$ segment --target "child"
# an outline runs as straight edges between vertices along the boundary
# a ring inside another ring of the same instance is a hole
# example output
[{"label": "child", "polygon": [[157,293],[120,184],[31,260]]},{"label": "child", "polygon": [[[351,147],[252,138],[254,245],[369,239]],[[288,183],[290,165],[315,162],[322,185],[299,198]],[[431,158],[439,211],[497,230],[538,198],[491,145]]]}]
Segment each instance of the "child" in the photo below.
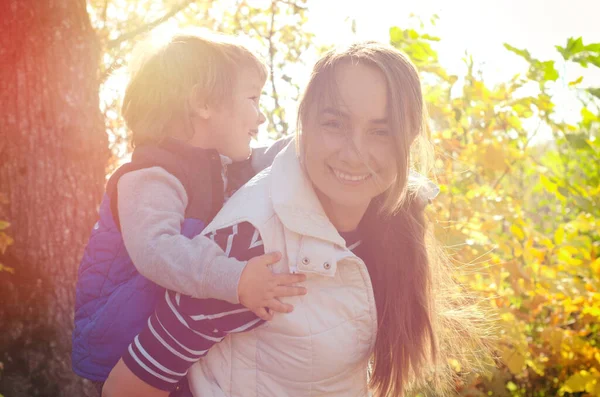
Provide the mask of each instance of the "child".
[{"label": "child", "polygon": [[[275,299],[282,294],[302,295],[304,288],[288,286],[290,279],[272,273],[268,266],[280,260],[278,252],[258,256],[245,263],[229,257],[210,239],[199,234],[221,208],[225,197],[255,174],[250,163],[265,163],[255,159],[249,160],[251,138],[265,118],[259,109],[259,98],[266,79],[266,68],[248,49],[222,36],[178,35],[148,57],[132,76],[123,101],[123,116],[132,133],[135,147],[131,162],[119,168],[110,178],[99,212],[100,218],[93,230],[80,267],[78,276],[72,360],[73,368],[78,375],[101,384],[137,334],[142,330],[166,288],[199,298],[213,298],[243,305],[263,319],[271,319],[272,311],[289,312],[293,308]],[[295,275],[292,283],[302,282],[305,276]],[[229,159],[234,162],[230,168],[234,175],[227,177]],[[234,186],[228,186],[228,181],[238,181]]]}]

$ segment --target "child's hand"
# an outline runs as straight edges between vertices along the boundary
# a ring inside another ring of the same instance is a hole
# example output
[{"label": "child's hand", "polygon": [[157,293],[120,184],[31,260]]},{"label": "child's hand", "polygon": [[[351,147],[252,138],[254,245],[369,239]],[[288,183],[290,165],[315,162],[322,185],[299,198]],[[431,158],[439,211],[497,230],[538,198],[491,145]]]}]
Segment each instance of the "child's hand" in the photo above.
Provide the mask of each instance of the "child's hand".
[{"label": "child's hand", "polygon": [[304,287],[293,286],[289,285],[307,280],[305,274],[274,274],[269,267],[281,259],[280,253],[276,252],[255,257],[249,260],[241,275],[238,287],[239,302],[249,309],[262,319],[269,322],[273,317],[273,311],[284,313],[290,313],[294,306],[282,303],[277,297],[304,295],[307,293]]}]

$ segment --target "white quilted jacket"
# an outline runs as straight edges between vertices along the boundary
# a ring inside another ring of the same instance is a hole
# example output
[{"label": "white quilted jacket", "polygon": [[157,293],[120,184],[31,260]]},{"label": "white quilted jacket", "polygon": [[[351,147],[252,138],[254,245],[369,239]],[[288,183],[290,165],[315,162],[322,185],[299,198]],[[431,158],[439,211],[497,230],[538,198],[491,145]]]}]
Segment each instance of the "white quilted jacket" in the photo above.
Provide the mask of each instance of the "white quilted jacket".
[{"label": "white quilted jacket", "polygon": [[252,331],[228,336],[211,350],[208,355],[189,370],[188,377],[194,396],[211,397],[358,396],[367,396],[367,364],[374,347],[377,319],[372,285],[365,264],[345,247],[345,243],[325,214],[310,182],[301,168],[293,141],[276,158],[271,169],[265,170],[234,195],[204,232],[212,231],[246,221],[254,225],[260,231],[266,252],[281,251],[284,258],[272,268],[276,272],[299,272],[307,274],[306,286],[308,294],[302,297],[282,298],[295,307],[291,314],[276,314],[273,320]]}]

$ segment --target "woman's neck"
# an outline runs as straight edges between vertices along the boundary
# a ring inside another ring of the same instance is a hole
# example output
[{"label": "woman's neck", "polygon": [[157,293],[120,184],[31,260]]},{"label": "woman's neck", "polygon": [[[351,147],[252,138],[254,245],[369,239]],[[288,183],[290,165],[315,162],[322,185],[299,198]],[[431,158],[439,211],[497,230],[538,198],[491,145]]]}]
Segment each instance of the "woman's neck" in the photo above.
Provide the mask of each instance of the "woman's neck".
[{"label": "woman's neck", "polygon": [[339,232],[348,232],[356,230],[368,207],[368,204],[363,207],[351,206],[347,206],[337,203],[332,203],[332,201],[317,189],[315,190],[326,214],[331,222],[338,231]]}]

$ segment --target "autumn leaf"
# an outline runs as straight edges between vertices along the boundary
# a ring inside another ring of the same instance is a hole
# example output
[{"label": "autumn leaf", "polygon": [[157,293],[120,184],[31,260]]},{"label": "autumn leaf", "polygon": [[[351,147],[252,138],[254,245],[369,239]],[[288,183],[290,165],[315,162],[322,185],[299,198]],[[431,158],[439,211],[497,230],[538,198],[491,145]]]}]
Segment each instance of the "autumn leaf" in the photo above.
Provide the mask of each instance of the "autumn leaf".
[{"label": "autumn leaf", "polygon": [[14,243],[14,240],[9,235],[4,232],[0,232],[0,254],[4,254],[5,253],[7,248]]}]

